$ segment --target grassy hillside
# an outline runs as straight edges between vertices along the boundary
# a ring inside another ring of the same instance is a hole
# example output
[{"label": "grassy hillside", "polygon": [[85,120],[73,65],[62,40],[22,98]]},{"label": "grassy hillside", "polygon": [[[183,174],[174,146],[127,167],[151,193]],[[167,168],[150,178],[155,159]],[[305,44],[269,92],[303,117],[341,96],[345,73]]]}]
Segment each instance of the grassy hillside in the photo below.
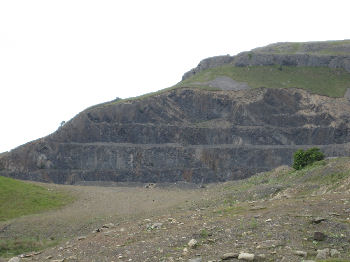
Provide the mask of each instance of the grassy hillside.
[{"label": "grassy hillside", "polygon": [[[61,207],[69,203],[73,200],[73,197],[63,192],[47,188],[33,184],[12,179],[0,176],[0,219],[0,227],[7,228],[7,220],[26,215],[33,214]],[[56,240],[41,239],[36,236],[28,237],[17,236],[20,238],[4,239],[0,239],[0,256],[9,257],[31,251],[36,251],[57,244]]]},{"label": "grassy hillside", "polygon": [[[262,242],[267,239],[282,240],[278,236],[282,234],[290,234],[287,238],[288,247],[292,250],[307,250],[307,259],[315,261],[350,261],[349,238],[350,226],[348,209],[350,188],[350,162],[348,157],[342,158],[328,159],[317,162],[301,170],[297,171],[287,166],[277,168],[269,172],[261,173],[244,180],[227,183],[223,185],[225,194],[221,201],[217,201],[214,214],[233,220],[241,220],[237,224],[242,227],[244,234],[250,229],[250,241]],[[344,246],[342,258],[329,258],[325,260],[315,259],[318,250],[329,248],[338,248]],[[314,241],[313,234],[318,231],[325,233],[328,238],[324,241]],[[274,224],[270,229],[275,232],[267,232],[267,218],[272,220]],[[311,222],[318,217],[325,218],[326,222],[317,223]],[[304,261],[290,258],[285,261]],[[247,237],[243,235],[241,241],[247,241]],[[277,259],[272,259],[268,261],[277,261]],[[260,251],[253,248],[255,252]],[[245,243],[244,248],[249,244]]]},{"label": "grassy hillside", "polygon": [[61,192],[55,191],[36,185],[0,176],[0,221],[4,221],[21,216],[32,214],[60,207],[68,203],[72,200],[72,197]]},{"label": "grassy hillside", "polygon": [[350,192],[350,166],[349,157],[342,157],[340,158],[328,159],[316,162],[300,170],[295,170],[287,166],[278,168],[269,172],[260,173],[244,180],[239,181],[233,185],[226,186],[226,190],[233,194],[233,199],[240,199],[244,201],[249,200],[256,200],[273,196],[281,197],[285,196],[302,197],[313,195],[336,192]]},{"label": "grassy hillside", "polygon": [[350,74],[342,69],[334,69],[323,67],[316,67],[266,66],[237,67],[230,65],[213,68],[203,71],[182,82],[177,85],[179,87],[198,87],[208,85],[208,81],[212,80],[219,76],[226,76],[240,82],[245,82],[253,88],[263,87],[272,88],[301,88],[309,91],[313,93],[334,97],[343,97],[347,88],[350,88]]}]

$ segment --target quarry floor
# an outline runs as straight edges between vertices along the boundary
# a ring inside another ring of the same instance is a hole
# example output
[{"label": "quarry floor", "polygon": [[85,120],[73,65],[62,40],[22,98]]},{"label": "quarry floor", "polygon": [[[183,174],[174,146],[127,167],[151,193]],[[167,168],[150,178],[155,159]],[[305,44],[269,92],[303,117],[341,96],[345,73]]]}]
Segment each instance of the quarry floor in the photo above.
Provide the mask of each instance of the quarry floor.
[{"label": "quarry floor", "polygon": [[[229,189],[235,182],[208,185],[204,188],[177,186],[150,187],[138,186],[116,186],[112,187],[92,186],[69,186],[45,184],[47,188],[57,188],[67,191],[76,196],[76,201],[61,209],[40,214],[27,216],[0,223],[0,238],[10,238],[37,237],[38,241],[45,239],[57,241],[56,245],[37,253],[29,253],[20,261],[96,261],[217,261],[238,261],[237,256],[242,252],[254,254],[254,261],[291,261],[316,260],[317,250],[328,248],[333,250],[334,256],[344,259],[331,261],[350,261],[350,232],[350,195],[347,191],[312,195],[289,195],[252,198],[250,194],[240,196],[238,201]],[[324,239],[315,240],[315,232],[324,233]],[[192,238],[198,242],[191,248],[188,244]],[[223,258],[229,253],[234,253],[231,258]],[[0,261],[8,261],[8,258]]]}]

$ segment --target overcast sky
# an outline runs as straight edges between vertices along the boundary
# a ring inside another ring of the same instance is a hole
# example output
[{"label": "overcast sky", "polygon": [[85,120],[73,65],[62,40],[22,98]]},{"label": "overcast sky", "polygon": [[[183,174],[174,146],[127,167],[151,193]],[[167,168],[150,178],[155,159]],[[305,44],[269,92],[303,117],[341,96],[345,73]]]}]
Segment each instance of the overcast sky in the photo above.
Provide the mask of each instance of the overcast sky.
[{"label": "overcast sky", "polygon": [[89,106],[119,97],[124,98],[136,96],[171,86],[180,81],[183,73],[194,67],[204,58],[217,55],[235,54],[274,42],[350,39],[349,20],[350,1],[295,0],[291,1],[247,0],[219,0],[213,1],[197,0],[175,1],[159,0],[136,1],[72,0],[29,0],[0,0],[0,111],[1,115],[0,136],[0,152],[7,151],[22,144],[54,132],[63,120],[67,121]]}]

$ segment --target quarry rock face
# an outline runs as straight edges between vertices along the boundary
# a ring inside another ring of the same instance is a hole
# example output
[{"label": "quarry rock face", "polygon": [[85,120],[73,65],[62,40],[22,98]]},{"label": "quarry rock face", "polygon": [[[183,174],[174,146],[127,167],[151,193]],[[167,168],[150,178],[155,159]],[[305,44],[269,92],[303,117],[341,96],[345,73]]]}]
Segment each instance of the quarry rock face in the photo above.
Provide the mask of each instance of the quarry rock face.
[{"label": "quarry rock face", "polygon": [[235,91],[209,91],[187,88],[180,88],[136,100],[110,102],[93,107],[82,112],[55,132],[47,137],[28,143],[0,156],[0,174],[16,178],[58,183],[71,184],[83,181],[166,182],[185,181],[199,183],[206,183],[245,178],[259,172],[268,170],[281,165],[291,165],[293,154],[297,149],[318,146],[328,156],[341,156],[350,154],[350,102],[345,98],[331,98],[308,93],[298,89],[250,89]]}]

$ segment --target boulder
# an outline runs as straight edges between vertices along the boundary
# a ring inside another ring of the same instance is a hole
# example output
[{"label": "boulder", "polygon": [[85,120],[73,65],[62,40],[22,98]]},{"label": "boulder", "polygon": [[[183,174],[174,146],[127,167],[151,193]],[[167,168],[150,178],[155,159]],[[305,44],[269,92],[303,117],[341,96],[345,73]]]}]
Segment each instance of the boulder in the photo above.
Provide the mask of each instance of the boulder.
[{"label": "boulder", "polygon": [[255,257],[255,255],[250,253],[240,253],[238,257],[239,260],[249,261],[253,261]]},{"label": "boulder", "polygon": [[192,239],[188,242],[188,246],[191,248],[194,248],[198,245],[198,241],[196,239]]},{"label": "boulder", "polygon": [[329,257],[330,253],[330,252],[329,248],[325,248],[327,249],[317,250],[317,252],[316,259],[320,259],[319,260],[323,259],[327,259]]},{"label": "boulder", "polygon": [[223,260],[227,260],[233,258],[238,258],[239,254],[237,253],[225,253],[225,254],[221,256],[222,261]]},{"label": "boulder", "polygon": [[12,258],[7,262],[19,262],[22,260],[18,257],[14,257]]}]

